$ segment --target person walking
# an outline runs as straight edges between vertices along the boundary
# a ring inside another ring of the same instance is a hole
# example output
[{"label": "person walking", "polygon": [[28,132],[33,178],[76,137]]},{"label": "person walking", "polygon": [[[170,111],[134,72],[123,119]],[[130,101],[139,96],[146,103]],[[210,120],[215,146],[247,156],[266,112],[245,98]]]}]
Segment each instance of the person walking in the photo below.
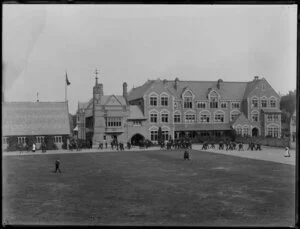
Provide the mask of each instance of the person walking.
[{"label": "person walking", "polygon": [[59,172],[60,173],[61,173],[60,166],[60,161],[58,158],[55,162],[55,174],[58,170]]},{"label": "person walking", "polygon": [[36,148],[36,146],[34,142],[33,143],[32,148],[32,152],[35,152]]},{"label": "person walking", "polygon": [[284,157],[290,157],[289,147],[287,147],[286,146],[285,151]]},{"label": "person walking", "polygon": [[189,155],[189,154],[188,150],[185,150],[184,153],[184,160],[190,160]]}]

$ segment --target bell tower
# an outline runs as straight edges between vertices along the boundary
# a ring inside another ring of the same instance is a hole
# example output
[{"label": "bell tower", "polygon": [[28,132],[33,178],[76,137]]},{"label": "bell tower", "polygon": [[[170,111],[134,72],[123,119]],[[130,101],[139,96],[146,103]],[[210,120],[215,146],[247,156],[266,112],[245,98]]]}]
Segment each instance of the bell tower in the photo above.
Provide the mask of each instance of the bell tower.
[{"label": "bell tower", "polygon": [[99,143],[103,143],[103,137],[105,133],[105,124],[104,111],[102,107],[103,104],[101,104],[101,99],[104,93],[103,92],[103,84],[99,83],[98,82],[98,75],[99,73],[97,69],[95,71],[96,78],[95,76],[95,84],[93,88],[93,145],[98,147]]}]

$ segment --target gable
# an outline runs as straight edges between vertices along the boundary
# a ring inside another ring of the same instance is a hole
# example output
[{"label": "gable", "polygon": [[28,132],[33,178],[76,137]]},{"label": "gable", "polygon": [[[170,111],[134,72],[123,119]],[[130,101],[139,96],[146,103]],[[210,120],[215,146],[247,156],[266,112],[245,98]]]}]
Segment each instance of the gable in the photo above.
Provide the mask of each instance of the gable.
[{"label": "gable", "polygon": [[144,92],[144,95],[147,96],[154,94],[155,96],[155,94],[159,96],[163,94],[165,95],[166,94],[170,96],[171,94],[172,96],[172,92],[168,89],[166,84],[164,82],[159,79],[155,81],[154,81],[152,85]]},{"label": "gable", "polygon": [[257,80],[257,82],[249,82],[250,88],[248,89],[248,93],[247,95],[245,94],[246,97],[250,97],[254,96],[261,97],[265,96],[267,98],[274,97],[278,99],[279,99],[279,96],[269,83],[268,84],[267,80],[264,78]]},{"label": "gable", "polygon": [[107,99],[107,100],[105,104],[107,106],[122,106],[121,102],[119,100],[116,96],[112,95]]}]

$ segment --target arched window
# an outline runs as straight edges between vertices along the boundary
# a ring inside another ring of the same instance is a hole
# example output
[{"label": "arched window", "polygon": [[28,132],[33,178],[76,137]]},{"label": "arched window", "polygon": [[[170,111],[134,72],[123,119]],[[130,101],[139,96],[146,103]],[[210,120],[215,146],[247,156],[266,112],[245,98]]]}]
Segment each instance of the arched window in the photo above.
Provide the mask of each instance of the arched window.
[{"label": "arched window", "polygon": [[236,130],[237,135],[242,135],[242,127],[239,125],[235,128]]},{"label": "arched window", "polygon": [[251,104],[252,108],[258,108],[258,98],[257,97],[253,97],[251,100]]},{"label": "arched window", "polygon": [[218,94],[214,91],[210,93],[209,96],[210,104],[210,108],[218,108]]},{"label": "arched window", "polygon": [[169,98],[167,94],[165,93],[163,93],[160,97],[160,102],[161,106],[166,107],[169,105]]},{"label": "arched window", "polygon": [[174,123],[180,123],[181,121],[181,116],[179,112],[175,112],[174,115]]},{"label": "arched window", "polygon": [[171,130],[167,127],[162,127],[162,140],[165,141],[169,139],[170,131]]},{"label": "arched window", "polygon": [[187,91],[186,93],[185,91],[184,98],[184,108],[191,108],[193,107],[192,104],[193,97],[191,92]]},{"label": "arched window", "polygon": [[261,106],[262,108],[266,108],[267,106],[267,99],[268,98],[265,97],[261,98],[260,103],[261,101]]},{"label": "arched window", "polygon": [[230,119],[231,121],[236,120],[234,119],[240,115],[240,112],[236,111],[232,111],[231,114]]},{"label": "arched window", "polygon": [[255,122],[258,122],[259,120],[259,112],[257,111],[252,111],[251,114],[251,120]]},{"label": "arched window", "polygon": [[271,97],[270,100],[270,107],[272,108],[276,108],[276,104],[277,106],[276,102],[276,98],[275,97]]},{"label": "arched window", "polygon": [[209,123],[210,121],[210,116],[211,116],[209,111],[201,111],[199,117],[200,121],[199,119],[200,123]]},{"label": "arched window", "polygon": [[250,126],[247,125],[243,126],[243,136],[249,136],[249,127]]},{"label": "arched window", "polygon": [[217,123],[223,123],[225,118],[224,116],[224,112],[220,111],[216,111],[218,112],[215,112],[214,121]]},{"label": "arched window", "polygon": [[169,121],[169,115],[168,111],[161,111],[161,123],[168,123]]},{"label": "arched window", "polygon": [[194,112],[190,111],[189,111],[185,113],[185,122],[188,123],[194,123],[196,120],[196,114]]},{"label": "arched window", "polygon": [[158,139],[158,128],[156,127],[152,127],[148,130],[150,130],[150,137],[151,141],[157,141]]},{"label": "arched window", "polygon": [[159,105],[157,104],[158,100],[157,102],[158,98],[158,95],[155,93],[151,93],[149,97],[150,99],[150,103],[149,101],[150,105],[151,106],[157,107],[155,106]]},{"label": "arched window", "polygon": [[158,121],[158,111],[154,110],[153,110],[149,112],[150,116],[150,123],[157,123]]}]

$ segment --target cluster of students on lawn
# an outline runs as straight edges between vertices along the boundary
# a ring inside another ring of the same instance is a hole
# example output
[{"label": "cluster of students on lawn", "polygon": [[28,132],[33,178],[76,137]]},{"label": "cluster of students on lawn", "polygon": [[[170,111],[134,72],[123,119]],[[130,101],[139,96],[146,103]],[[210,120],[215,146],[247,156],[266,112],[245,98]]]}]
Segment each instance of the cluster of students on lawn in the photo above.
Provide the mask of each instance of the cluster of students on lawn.
[{"label": "cluster of students on lawn", "polygon": [[[235,150],[244,151],[244,144],[242,143],[237,143],[233,141],[227,141],[224,143],[225,142],[220,142],[218,143],[219,147],[218,148],[219,150],[223,150],[226,149],[227,151],[230,150]],[[261,145],[258,143],[249,142],[247,150],[252,150],[250,151],[257,150],[261,150]],[[210,148],[211,149],[215,149],[215,143],[211,143],[209,144],[208,142],[204,142],[202,146],[202,150],[206,150]]]}]

